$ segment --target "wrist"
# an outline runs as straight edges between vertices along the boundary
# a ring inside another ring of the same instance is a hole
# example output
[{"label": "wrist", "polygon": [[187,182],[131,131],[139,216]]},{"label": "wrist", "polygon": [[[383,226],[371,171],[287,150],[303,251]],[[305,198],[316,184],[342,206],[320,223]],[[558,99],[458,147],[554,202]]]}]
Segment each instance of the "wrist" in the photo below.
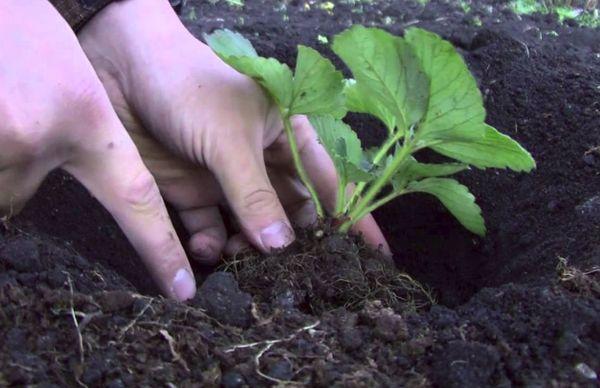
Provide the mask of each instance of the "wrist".
[{"label": "wrist", "polygon": [[88,56],[96,58],[100,57],[110,60],[118,69],[138,68],[159,62],[163,58],[174,55],[173,51],[184,42],[193,39],[172,9],[168,0],[122,0],[112,2],[96,15],[78,34],[81,43]]},{"label": "wrist", "polygon": [[110,28],[115,30],[121,36],[126,39],[141,37],[157,39],[168,39],[174,35],[187,31],[173,10],[168,0],[118,0],[111,3],[102,10],[94,17],[93,21],[105,28]]}]

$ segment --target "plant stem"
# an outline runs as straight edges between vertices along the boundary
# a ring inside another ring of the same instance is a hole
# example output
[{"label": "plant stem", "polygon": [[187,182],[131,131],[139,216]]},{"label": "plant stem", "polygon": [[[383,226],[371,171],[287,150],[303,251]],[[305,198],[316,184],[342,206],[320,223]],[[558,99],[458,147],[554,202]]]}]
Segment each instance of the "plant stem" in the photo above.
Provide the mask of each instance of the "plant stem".
[{"label": "plant stem", "polygon": [[295,136],[294,131],[291,124],[289,115],[282,115],[283,117],[284,128],[289,144],[296,170],[301,181],[307,189],[315,206],[316,212],[319,218],[323,218],[325,216],[323,208],[316,191],[305,169],[299,153]]},{"label": "plant stem", "polygon": [[[389,137],[378,151],[373,159],[373,164],[378,164],[388,153],[391,148],[401,139],[404,134],[404,131],[398,131],[395,135]],[[348,212],[357,201],[367,185],[364,181],[357,184],[357,185],[350,199],[344,208],[344,212]]]},{"label": "plant stem", "polygon": [[347,221],[340,226],[340,231],[344,233],[348,231],[353,224],[359,219],[358,216],[364,213],[365,209],[369,207],[371,203],[380,192],[386,184],[388,184],[404,161],[412,152],[412,146],[410,143],[406,142],[398,153],[394,157],[390,165],[386,168],[384,172],[369,188],[366,194],[358,203],[354,209],[349,213]]},{"label": "plant stem", "polygon": [[369,213],[384,205],[402,195],[406,194],[410,192],[405,189],[399,191],[395,191],[378,200],[374,203],[364,209],[361,214],[357,215],[356,219],[360,219]]},{"label": "plant stem", "polygon": [[337,217],[341,215],[344,210],[344,206],[346,202],[346,196],[347,182],[345,178],[340,176],[339,180],[338,185],[336,205],[335,212],[334,216]]}]

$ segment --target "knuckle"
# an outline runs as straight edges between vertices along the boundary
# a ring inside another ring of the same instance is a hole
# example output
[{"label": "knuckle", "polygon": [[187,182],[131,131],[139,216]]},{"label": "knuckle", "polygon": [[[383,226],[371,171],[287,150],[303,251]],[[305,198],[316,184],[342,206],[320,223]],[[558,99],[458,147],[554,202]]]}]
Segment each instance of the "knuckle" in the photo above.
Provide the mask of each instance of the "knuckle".
[{"label": "knuckle", "polygon": [[173,273],[176,268],[181,265],[180,262],[184,261],[184,257],[179,252],[179,240],[168,237],[166,237],[157,242],[155,253],[157,257],[167,258],[151,264],[152,269],[155,273],[155,277],[160,278],[163,274]]},{"label": "knuckle", "polygon": [[153,210],[162,205],[162,198],[155,180],[149,171],[145,170],[136,175],[123,190],[122,197],[125,202],[136,210],[143,211]]},{"label": "knuckle", "polygon": [[12,159],[16,162],[24,162],[34,159],[40,155],[45,150],[44,134],[42,130],[39,130],[34,127],[27,127],[18,122],[8,120],[10,121],[5,122],[0,134],[0,144],[4,144],[9,145],[10,148],[6,150],[8,155],[9,154],[13,155]]},{"label": "knuckle", "polygon": [[97,127],[100,123],[104,121],[111,110],[110,102],[104,90],[98,82],[94,80],[87,80],[80,83],[75,87],[66,90],[66,100],[70,102],[71,108],[78,112],[80,117],[84,117],[87,123],[93,128]]},{"label": "knuckle", "polygon": [[244,196],[242,204],[245,212],[252,214],[259,214],[269,210],[277,203],[277,196],[273,190],[267,189],[256,189],[249,193]]}]

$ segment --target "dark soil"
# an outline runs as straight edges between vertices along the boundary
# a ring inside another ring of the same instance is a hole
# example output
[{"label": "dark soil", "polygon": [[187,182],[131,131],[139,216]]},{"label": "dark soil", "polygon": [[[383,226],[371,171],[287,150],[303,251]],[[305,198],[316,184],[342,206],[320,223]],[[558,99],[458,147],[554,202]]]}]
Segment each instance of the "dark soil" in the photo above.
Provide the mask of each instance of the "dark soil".
[{"label": "dark soil", "polygon": [[[197,298],[186,305],[136,293],[130,284],[112,270],[91,263],[71,250],[58,248],[49,241],[25,235],[4,237],[0,245],[0,385],[21,385],[52,382],[56,385],[119,386],[161,386],[171,383],[180,386],[259,386],[286,381],[321,386],[444,386],[533,385],[549,383],[596,386],[594,374],[600,367],[600,273],[585,274],[563,264],[553,286],[540,287],[508,284],[498,288],[485,288],[456,310],[436,304],[427,311],[415,309],[415,301],[427,301],[422,289],[397,287],[404,292],[391,299],[388,294],[357,298],[356,287],[370,284],[354,277],[356,284],[346,285],[347,296],[340,292],[329,295],[316,287],[296,284],[289,275],[274,279],[265,271],[266,280],[273,281],[253,296],[240,289],[232,273],[216,272],[202,284]],[[291,254],[288,270],[302,263],[333,261],[341,245],[346,256],[362,263],[382,263],[359,245],[335,235],[318,240],[304,238],[297,246],[298,252],[305,251],[302,258]],[[238,262],[241,283],[261,286],[254,266]],[[333,277],[346,273],[365,276],[370,270],[355,270],[334,272]],[[375,279],[382,279],[380,268],[374,268]],[[314,282],[319,274],[309,273],[306,279]],[[345,286],[337,287],[333,278],[332,289],[339,290]],[[395,284],[384,278],[381,285]]]},{"label": "dark soil", "polygon": [[[456,3],[435,0],[424,6],[410,2],[384,0],[347,5],[337,1],[332,13],[322,8],[320,2],[251,0],[243,9],[193,0],[182,8],[182,18],[196,36],[227,25],[251,37],[260,53],[293,63],[296,44],[307,44],[333,57],[316,35],[330,36],[354,23],[377,25],[398,34],[410,24],[427,28],[452,41],[465,57],[484,94],[489,123],[520,141],[535,157],[539,168],[528,176],[501,171],[469,171],[458,178],[473,190],[485,215],[490,234],[482,240],[463,230],[435,201],[423,196],[407,197],[375,214],[391,244],[401,273],[356,241],[327,234],[319,239],[307,231],[296,246],[266,258],[251,254],[227,260],[228,273],[218,272],[205,280],[196,300],[186,306],[159,298],[131,247],[105,212],[71,177],[58,172],[49,179],[31,204],[4,229],[0,223],[0,386],[24,384],[110,386],[153,385],[260,386],[288,380],[318,386],[466,386],[515,385],[598,386],[600,367],[600,273],[591,268],[600,263],[600,156],[600,144],[600,31],[559,24],[553,16],[516,16],[505,10],[505,2],[478,1],[466,15]],[[353,115],[348,121],[359,130],[366,144],[376,144],[383,132],[376,122]],[[442,304],[430,306],[430,290]]]}]

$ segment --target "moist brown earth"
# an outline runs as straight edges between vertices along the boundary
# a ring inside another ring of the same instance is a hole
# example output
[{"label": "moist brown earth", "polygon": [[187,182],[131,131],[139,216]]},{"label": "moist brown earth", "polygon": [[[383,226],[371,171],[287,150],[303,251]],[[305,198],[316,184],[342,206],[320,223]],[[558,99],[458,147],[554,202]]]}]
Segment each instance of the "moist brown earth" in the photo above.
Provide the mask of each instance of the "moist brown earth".
[{"label": "moist brown earth", "polygon": [[[260,53],[293,64],[296,44],[309,45],[334,58],[316,36],[329,37],[355,23],[378,26],[398,34],[411,24],[427,28],[452,41],[465,57],[483,92],[489,123],[520,141],[535,157],[539,168],[528,176],[501,171],[468,171],[458,177],[473,190],[484,212],[490,234],[482,240],[463,230],[435,201],[423,196],[407,197],[375,213],[391,244],[400,273],[355,239],[330,234],[326,226],[320,238],[312,231],[299,231],[300,241],[288,250],[265,257],[252,253],[227,259],[221,271],[207,277],[195,301],[183,305],[160,298],[130,246],[104,211],[69,175],[54,173],[23,213],[0,228],[0,385],[86,386],[174,385],[179,386],[265,386],[289,381],[318,386],[452,386],[529,385],[598,386],[600,369],[600,274],[594,267],[600,263],[600,116],[600,31],[557,22],[556,17],[540,15],[518,17],[506,10],[506,2],[476,2],[467,15],[453,2],[433,1],[425,5],[402,1],[355,2],[352,6],[337,1],[331,13],[315,2],[252,0],[242,8],[191,0],[181,9],[181,18],[196,36],[226,26],[250,37]],[[380,142],[383,129],[374,121],[353,115],[347,121],[358,129],[366,145]],[[431,304],[431,294],[441,304]]]}]

